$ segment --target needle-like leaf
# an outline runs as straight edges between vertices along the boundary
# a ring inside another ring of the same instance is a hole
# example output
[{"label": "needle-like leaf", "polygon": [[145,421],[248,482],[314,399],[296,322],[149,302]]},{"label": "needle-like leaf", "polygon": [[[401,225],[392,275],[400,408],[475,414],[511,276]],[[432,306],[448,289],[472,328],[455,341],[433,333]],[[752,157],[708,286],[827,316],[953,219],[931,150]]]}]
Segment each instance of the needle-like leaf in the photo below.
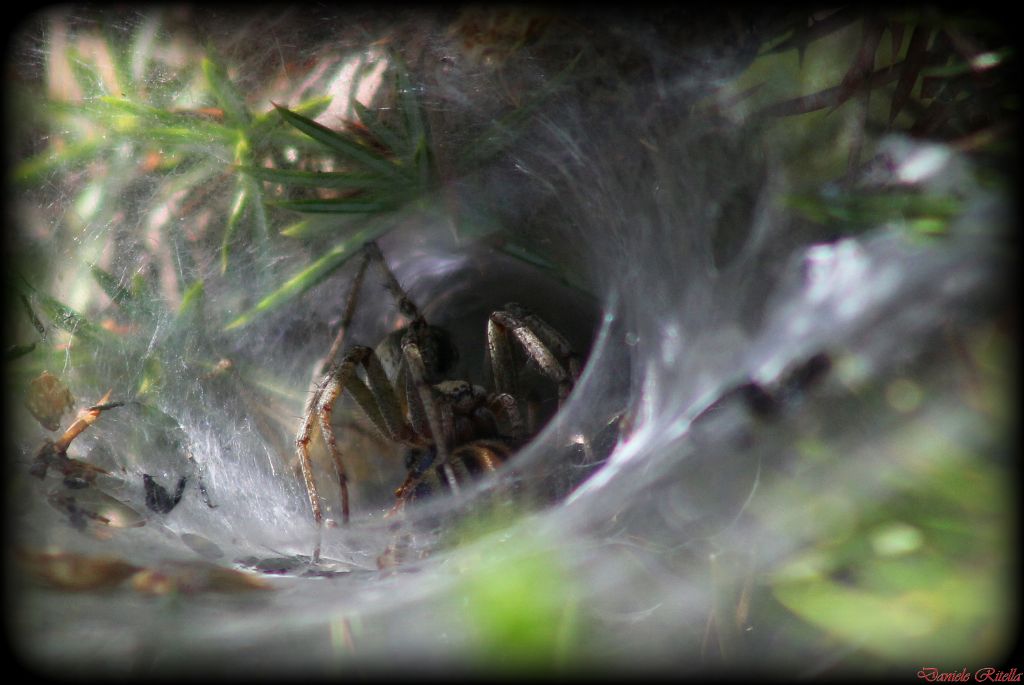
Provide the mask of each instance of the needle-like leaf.
[{"label": "needle-like leaf", "polygon": [[277,183],[288,186],[295,186],[347,190],[384,189],[394,187],[395,183],[392,179],[386,178],[371,174],[348,172],[331,172],[309,171],[290,169],[279,169],[264,167],[241,166],[238,170],[262,181]]},{"label": "needle-like leaf", "polygon": [[279,105],[275,104],[275,108],[283,119],[295,128],[347,160],[375,172],[398,179],[405,177],[404,172],[390,160],[374,153],[349,137],[330,129],[315,121]]},{"label": "needle-like leaf", "polygon": [[279,288],[262,298],[256,306],[237,317],[225,326],[225,330],[231,330],[243,327],[259,317],[293,300],[321,282],[354,255],[366,242],[377,238],[392,228],[391,222],[381,222],[365,228],[353,234],[337,244],[319,259],[288,280]]},{"label": "needle-like leaf", "polygon": [[361,195],[356,195],[351,197],[324,199],[308,199],[288,201],[272,201],[267,203],[271,206],[309,214],[354,214],[377,213],[395,210],[402,202],[394,196],[382,196],[377,199]]},{"label": "needle-like leaf", "polygon": [[202,61],[202,69],[207,81],[208,86],[216,101],[224,111],[226,121],[236,126],[249,126],[252,122],[252,116],[246,106],[243,98],[229,78],[225,68],[220,63],[207,55]]}]

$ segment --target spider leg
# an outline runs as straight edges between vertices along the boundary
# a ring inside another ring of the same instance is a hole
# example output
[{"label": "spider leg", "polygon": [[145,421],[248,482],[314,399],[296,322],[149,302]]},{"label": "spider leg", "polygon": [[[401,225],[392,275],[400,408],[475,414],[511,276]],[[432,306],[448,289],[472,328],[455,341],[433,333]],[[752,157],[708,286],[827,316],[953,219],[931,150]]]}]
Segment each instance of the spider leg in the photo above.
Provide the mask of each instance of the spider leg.
[{"label": "spider leg", "polygon": [[326,357],[321,365],[320,373],[326,373],[334,362],[342,347],[346,330],[350,327],[367,269],[371,261],[377,263],[381,270],[385,286],[398,303],[400,311],[406,316],[414,319],[421,317],[419,309],[403,290],[388,265],[375,241],[369,241],[363,245],[361,259],[348,294],[339,330]]},{"label": "spider leg", "polygon": [[[426,380],[426,371],[419,348],[413,341],[405,341],[402,346],[405,364],[408,370],[408,377],[414,386],[424,412],[437,453],[437,462],[442,468],[453,494],[458,494],[459,487],[449,461],[449,444],[450,434],[444,431],[441,411],[433,396],[433,390]],[[410,409],[417,403],[410,401]]]},{"label": "spider leg", "polygon": [[364,245],[362,257],[350,287],[338,332],[320,368],[320,373],[325,374],[335,362],[343,344],[346,331],[350,327],[367,268],[372,255],[370,251]]},{"label": "spider leg", "polygon": [[515,368],[511,344],[505,327],[496,321],[492,315],[487,324],[487,336],[488,352],[491,362],[493,382],[497,393],[518,397],[518,378]]},{"label": "spider leg", "polygon": [[[311,508],[318,530],[322,522],[322,514],[318,492],[313,474],[309,447],[315,422],[314,417],[321,412],[321,406],[325,391],[330,385],[331,371],[335,364],[335,360],[343,344],[346,331],[350,327],[369,261],[373,256],[373,250],[364,247],[362,257],[348,294],[339,329],[326,356],[321,364],[319,371],[324,377],[315,384],[306,406],[296,439],[296,450],[298,455],[300,468],[310,501]],[[342,477],[343,498],[347,504],[347,488]],[[328,401],[329,406],[340,392],[340,386],[334,396]],[[319,557],[319,542],[314,555]],[[328,417],[328,433],[333,439],[333,434],[330,430]],[[320,425],[325,424],[321,418]]]},{"label": "spider leg", "polygon": [[412,443],[417,434],[405,418],[396,388],[387,377],[384,369],[375,351],[366,347],[359,347],[360,357],[359,361],[363,366],[366,373],[366,385],[355,376],[350,384],[352,395],[383,436],[397,442]]},{"label": "spider leg", "polygon": [[[348,523],[348,493],[344,465],[338,450],[330,421],[334,403],[347,384],[355,369],[353,353],[349,353],[340,363],[332,367],[310,397],[296,440],[296,448],[315,523],[318,529],[322,523],[322,513],[318,489],[315,480],[309,448],[314,427],[318,424],[323,438],[335,460],[339,475],[339,482],[342,498],[343,522]],[[319,544],[316,551],[318,556]],[[358,357],[358,350],[354,356]]]},{"label": "spider leg", "polygon": [[328,392],[325,400],[321,401],[318,411],[319,422],[321,434],[335,465],[338,476],[342,508],[342,519],[343,525],[348,525],[350,516],[349,495],[347,484],[347,476],[341,452],[338,446],[331,422],[334,402],[344,389],[348,387],[351,394],[356,395],[352,390],[358,381],[354,375],[354,365],[343,360],[344,369],[339,369],[339,376],[332,378],[328,385]]},{"label": "spider leg", "polygon": [[[349,523],[349,498],[346,473],[342,453],[338,445],[331,423],[334,404],[343,391],[348,390],[381,435],[396,442],[414,443],[414,431],[403,418],[395,391],[388,380],[372,348],[357,346],[350,350],[340,362],[331,368],[311,397],[296,440],[296,445],[299,461],[315,521],[318,526],[323,522],[318,490],[315,481],[309,449],[313,427],[318,422],[321,434],[337,469],[342,500],[342,524]],[[356,375],[355,370],[360,364],[365,368],[369,386]]]},{"label": "spider leg", "polygon": [[[315,427],[319,427],[321,435],[336,465],[342,501],[342,516],[344,525],[349,522],[349,497],[345,467],[331,424],[334,403],[346,388],[380,433],[391,440],[419,446],[423,441],[417,431],[404,417],[405,406],[387,376],[379,359],[369,347],[353,347],[340,362],[336,361],[353,318],[367,270],[371,261],[376,262],[380,269],[387,289],[395,299],[402,314],[416,321],[425,323],[417,307],[401,287],[375,242],[369,241],[362,247],[362,256],[348,293],[338,331],[320,367],[323,378],[315,384],[308,401],[295,441],[299,465],[318,532],[322,524],[323,516],[319,494],[313,471],[310,447]],[[425,407],[426,418],[432,435],[442,437],[435,440],[444,465],[447,460],[447,446],[436,405],[429,399],[430,387],[426,386],[422,358],[417,355],[419,373],[412,374]],[[361,363],[367,376],[365,384],[354,372]],[[315,561],[319,559],[320,544],[318,538],[313,557]],[[400,374],[397,387],[402,388],[406,382]]]},{"label": "spider leg", "polygon": [[524,323],[565,365],[573,382],[579,379],[580,372],[580,358],[573,350],[567,339],[554,327],[522,306],[516,303],[507,303],[504,310]]},{"label": "spider leg", "polygon": [[[515,304],[508,304],[505,310],[493,312],[488,322],[488,345],[491,355],[492,371],[497,392],[515,395],[517,381],[511,350],[511,339],[517,341],[526,354],[548,378],[555,382],[558,388],[559,406],[564,402],[579,375],[579,360],[563,336],[547,323]],[[558,358],[565,360],[565,366]]]},{"label": "spider leg", "polygon": [[385,286],[395,299],[402,314],[412,319],[423,319],[418,308],[405,292],[384,258],[377,244],[372,240],[365,244],[364,249],[367,256],[378,264],[384,279]]},{"label": "spider leg", "polygon": [[413,380],[409,370],[409,365],[403,353],[396,377],[395,386],[399,393],[399,400],[404,411],[406,411],[413,431],[416,435],[426,436],[428,445],[432,439],[432,431],[417,385]]},{"label": "spider leg", "polygon": [[505,393],[497,393],[490,395],[487,399],[487,408],[496,416],[504,417],[511,430],[511,437],[516,440],[522,439],[525,434],[525,427],[517,403],[512,395]]},{"label": "spider leg", "polygon": [[[307,402],[306,408],[295,441],[299,465],[307,492],[314,520],[318,529],[322,522],[322,513],[318,491],[313,474],[312,463],[309,448],[322,395],[326,385],[326,381],[316,385]],[[318,543],[316,553],[313,557],[318,557],[319,547]]]}]

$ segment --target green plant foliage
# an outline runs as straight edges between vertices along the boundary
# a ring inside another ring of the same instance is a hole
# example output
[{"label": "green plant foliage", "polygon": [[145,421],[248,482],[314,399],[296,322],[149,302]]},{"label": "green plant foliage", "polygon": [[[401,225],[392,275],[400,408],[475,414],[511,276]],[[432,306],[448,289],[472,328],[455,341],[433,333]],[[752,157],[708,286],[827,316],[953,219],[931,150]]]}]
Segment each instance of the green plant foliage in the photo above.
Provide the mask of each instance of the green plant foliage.
[{"label": "green plant foliage", "polygon": [[961,214],[963,202],[950,194],[923,194],[917,191],[859,192],[837,192],[833,191],[810,195],[790,195],[785,200],[790,207],[809,219],[843,233],[854,233],[873,228],[886,223],[896,223],[907,227],[912,233],[933,235],[947,232],[950,220]]},{"label": "green plant foliage", "polygon": [[580,655],[576,653],[578,637],[578,608],[571,581],[556,555],[521,533],[510,541],[502,543],[494,555],[484,558],[476,556],[463,558],[461,594],[474,655],[478,664],[489,672],[510,673],[548,672],[569,668]]},{"label": "green plant foliage", "polygon": [[[922,661],[955,669],[1000,659],[1005,653],[1013,615],[1003,598],[1013,583],[1011,564],[1004,554],[1013,531],[1001,522],[1009,506],[1010,493],[1000,486],[1002,464],[984,455],[1006,428],[1006,419],[989,413],[1005,401],[1008,390],[1006,378],[988,369],[978,378],[985,393],[1004,397],[964,407],[960,419],[971,429],[953,441],[928,416],[920,416],[885,442],[877,466],[854,484],[804,497],[803,518],[775,522],[806,542],[775,569],[768,581],[773,597],[784,609],[818,630],[822,646],[837,642],[877,663],[905,664]],[[993,331],[980,331],[972,343],[972,355],[980,355]],[[916,409],[899,401],[892,389],[900,383],[894,380],[885,398],[908,413]],[[819,455],[815,460],[854,458],[858,455]]]},{"label": "green plant foliage", "polygon": [[256,306],[237,317],[227,324],[226,331],[244,326],[265,313],[286,304],[321,282],[356,253],[368,241],[377,238],[391,228],[388,224],[383,223],[359,231],[332,248],[324,255],[284,283],[281,287],[260,299]]}]

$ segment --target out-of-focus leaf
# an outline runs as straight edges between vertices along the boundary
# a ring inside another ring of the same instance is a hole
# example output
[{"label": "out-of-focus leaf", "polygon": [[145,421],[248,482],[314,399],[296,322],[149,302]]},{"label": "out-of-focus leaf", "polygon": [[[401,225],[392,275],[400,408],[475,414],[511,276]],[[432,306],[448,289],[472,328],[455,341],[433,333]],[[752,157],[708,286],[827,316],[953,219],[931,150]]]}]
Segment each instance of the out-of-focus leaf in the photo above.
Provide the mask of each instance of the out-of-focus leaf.
[{"label": "out-of-focus leaf", "polygon": [[113,557],[88,556],[69,552],[49,551],[40,551],[18,548],[15,552],[16,558],[32,579],[62,590],[82,591],[114,588],[139,570],[138,567]]},{"label": "out-of-focus leaf", "polygon": [[28,354],[34,351],[36,346],[34,342],[26,345],[14,345],[7,347],[4,351],[3,357],[5,361],[12,361]]},{"label": "out-of-focus leaf", "polygon": [[89,140],[71,144],[59,149],[51,147],[40,153],[23,161],[15,167],[12,176],[16,183],[28,185],[39,183],[48,175],[62,168],[73,164],[87,161],[101,154],[107,150],[106,144],[99,140]]},{"label": "out-of-focus leaf", "polygon": [[322,238],[344,234],[352,230],[357,230],[366,218],[356,214],[347,215],[343,214],[316,213],[304,215],[302,219],[290,224],[280,231],[280,235],[290,238],[304,240],[314,238]]},{"label": "out-of-focus leaf", "polygon": [[386,196],[375,199],[361,194],[349,197],[326,199],[310,199],[286,201],[272,201],[268,203],[272,206],[304,213],[315,214],[365,214],[391,211],[398,207],[401,203],[399,199],[393,196]]},{"label": "out-of-focus leaf", "polygon": [[848,100],[852,95],[858,92],[870,93],[871,85],[871,77],[873,73],[876,54],[885,25],[874,19],[865,19],[861,44],[854,62],[844,76],[838,88],[834,107],[838,107]]},{"label": "out-of-focus leaf", "polygon": [[[327,95],[310,98],[292,107],[290,111],[308,118],[314,119],[325,111],[331,103],[333,98]],[[252,128],[254,136],[265,132],[265,130],[278,125],[283,121],[274,108],[263,113],[255,115]]]},{"label": "out-of-focus leaf", "polygon": [[212,141],[219,141],[223,143],[233,143],[238,137],[237,131],[208,119],[199,118],[180,112],[174,112],[122,98],[104,96],[91,101],[88,109],[101,118],[100,122],[118,131],[126,133],[136,131],[152,134],[162,140],[185,142],[193,141],[202,144]]},{"label": "out-of-focus leaf", "polygon": [[74,335],[81,336],[88,339],[108,339],[111,335],[101,327],[93,323],[86,317],[55,299],[43,293],[37,292],[35,295],[44,314],[58,327]]},{"label": "out-of-focus leaf", "polygon": [[[754,114],[756,116],[783,117],[804,114],[830,107],[837,108],[841,103],[842,86],[834,86],[814,93],[767,105]],[[903,65],[902,61],[893,65],[884,67],[875,71],[866,78],[860,87],[871,89],[880,88],[898,79]]]},{"label": "out-of-focus leaf", "polygon": [[546,100],[563,87],[583,55],[580,53],[539,92],[527,102],[503,116],[475,140],[465,147],[466,153],[457,160],[458,173],[464,173],[495,156],[512,143],[525,130],[527,122],[533,117],[536,111]]},{"label": "out-of-focus leaf", "polygon": [[903,42],[903,38],[906,28],[905,23],[894,21],[889,24],[888,28],[890,33],[890,45],[891,59],[895,60],[899,54]]},{"label": "out-of-focus leaf", "polygon": [[154,354],[150,354],[143,362],[143,373],[137,388],[137,396],[143,396],[159,388],[163,383],[164,376],[163,365],[158,357]]},{"label": "out-of-focus leaf", "polygon": [[900,76],[891,99],[889,122],[892,123],[905,105],[926,61],[926,51],[931,32],[920,25],[913,30],[904,62],[900,71]]},{"label": "out-of-focus leaf", "polygon": [[132,587],[138,592],[151,595],[192,594],[203,592],[234,592],[272,589],[271,584],[260,576],[202,561],[188,562],[176,561],[164,563],[157,567],[143,569],[132,576]]},{"label": "out-of-focus leaf", "polygon": [[145,119],[155,123],[171,126],[182,125],[186,123],[184,115],[176,114],[166,110],[130,100],[126,97],[104,96],[95,99],[84,113],[98,115],[111,117],[118,116],[126,116]]},{"label": "out-of-focus leaf", "polygon": [[802,56],[808,45],[821,38],[835,32],[860,18],[858,13],[854,7],[847,7],[837,10],[822,20],[806,25],[806,17],[801,14],[799,20],[799,24],[793,28],[790,36],[781,42],[764,51],[764,55],[783,52],[796,48],[800,54],[802,64]]},{"label": "out-of-focus leaf", "polygon": [[115,82],[113,86],[115,92],[123,92],[127,90],[128,85],[132,83],[130,66],[131,58],[131,47],[125,37],[119,34],[111,24],[104,23],[101,28],[104,39],[104,45],[109,55],[113,70]]},{"label": "out-of-focus leaf", "polygon": [[221,272],[226,274],[228,266],[231,245],[236,231],[250,203],[248,189],[246,185],[239,180],[225,227],[220,251],[221,263]]},{"label": "out-of-focus leaf", "polygon": [[975,71],[979,71],[975,61],[978,55],[982,54],[984,50],[981,46],[951,23],[943,27],[944,33],[956,51]]},{"label": "out-of-focus leaf", "polygon": [[[265,249],[269,233],[268,220],[264,204],[261,184],[250,175],[238,174],[236,185],[236,195],[229,214],[221,247],[221,262],[222,274],[227,271],[231,244],[236,231],[245,216],[251,216],[254,229],[255,242],[260,249]],[[235,164],[242,167],[251,166],[252,159],[251,148],[247,139],[243,135],[235,147]]]},{"label": "out-of-focus leaf", "polygon": [[[949,64],[934,65],[925,67],[921,71],[921,75],[933,79],[939,79],[959,76],[976,71],[976,68],[969,62],[965,62],[957,60]],[[1012,49],[1008,48],[1003,48],[992,52],[990,57],[986,61],[992,66],[1000,64],[1013,55]]]},{"label": "out-of-focus leaf", "polygon": [[153,300],[144,281],[137,281],[132,289],[126,288],[110,273],[93,264],[91,268],[92,276],[111,300],[120,307],[134,320],[139,318],[152,319],[155,315],[156,311]]},{"label": "out-of-focus leaf", "polygon": [[275,103],[275,108],[283,119],[292,126],[327,148],[348,160],[380,174],[400,179],[404,177],[404,172],[392,162],[386,158],[378,155],[346,136],[330,129],[311,119],[305,117]]},{"label": "out-of-focus leaf", "polygon": [[914,661],[925,656],[945,655],[942,659],[960,660],[978,650],[970,633],[982,619],[1000,620],[990,612],[996,607],[998,594],[990,576],[955,573],[949,568],[932,582],[916,582],[911,590],[900,592],[875,592],[837,582],[825,581],[777,584],[774,589],[775,598],[796,615],[841,640],[885,657],[902,661]]},{"label": "out-of-focus leaf", "polygon": [[245,103],[244,98],[240,95],[228,76],[225,67],[210,56],[208,51],[208,56],[204,57],[201,64],[208,86],[216,101],[224,109],[226,121],[237,126],[248,126],[252,121],[252,117]]},{"label": "out-of-focus leaf", "polygon": [[132,301],[132,295],[128,288],[121,286],[117,279],[111,274],[98,266],[93,265],[90,269],[92,275],[101,288],[114,303],[122,307],[130,306]]},{"label": "out-of-focus leaf", "polygon": [[388,126],[379,120],[376,113],[366,107],[356,99],[352,99],[352,105],[360,121],[374,138],[397,155],[410,148],[409,144]]},{"label": "out-of-focus leaf", "polygon": [[65,384],[57,377],[47,371],[43,372],[31,381],[25,400],[26,407],[42,426],[48,430],[55,431],[59,429],[61,424],[61,417],[74,406],[74,398]]},{"label": "out-of-focus leaf", "polygon": [[259,249],[263,250],[267,249],[267,240],[269,236],[269,220],[267,214],[262,185],[252,177],[244,176],[242,180],[246,187],[248,195],[252,200],[252,213],[254,232]]},{"label": "out-of-focus leaf", "polygon": [[205,292],[202,280],[198,280],[189,286],[183,295],[177,316],[180,318],[193,316],[201,308]]},{"label": "out-of-focus leaf", "polygon": [[799,211],[812,220],[818,222],[838,221],[865,227],[876,225],[887,221],[931,219],[947,222],[962,211],[962,202],[956,198],[948,195],[923,194],[915,192],[890,192],[882,194],[859,193],[796,195],[790,195],[785,198],[787,205]]},{"label": "out-of-focus leaf", "polygon": [[[88,488],[69,492],[54,489],[47,497],[48,503],[56,510],[66,515],[71,526],[80,530],[101,526],[120,529],[143,527],[146,522],[145,516],[126,504],[96,488]],[[85,462],[78,462],[77,469],[96,469]]]},{"label": "out-of-focus leaf", "polygon": [[308,219],[302,219],[281,229],[281,235],[290,238],[307,238],[320,231],[327,230],[331,227],[326,221],[311,221]]},{"label": "out-of-focus leaf", "polygon": [[40,336],[40,337],[45,339],[46,335],[46,331],[45,327],[36,315],[24,292],[18,292],[19,298],[26,315],[34,328]]},{"label": "out-of-focus leaf", "polygon": [[548,550],[529,550],[529,542],[524,542],[519,549],[502,550],[503,559],[484,559],[467,557],[463,564],[465,580],[463,590],[467,598],[466,616],[472,627],[471,633],[480,659],[496,671],[514,671],[525,668],[557,668],[572,660],[577,639],[577,602],[569,578]]},{"label": "out-of-focus leaf", "polygon": [[[161,145],[206,148],[210,146],[227,146],[233,144],[235,137],[234,132],[213,132],[202,129],[195,129],[189,126],[167,127],[159,126],[149,127],[139,122],[133,122],[131,127],[119,129],[119,133],[132,137],[142,144],[152,145],[156,144]],[[201,152],[208,152],[204,148]]]},{"label": "out-of-focus leaf", "polygon": [[101,79],[94,64],[87,63],[77,49],[69,49],[67,57],[69,66],[73,77],[81,89],[85,99],[91,99],[106,93]]},{"label": "out-of-focus leaf", "polygon": [[173,345],[179,349],[187,349],[193,345],[185,343],[191,338],[192,340],[204,334],[205,329],[205,321],[203,315],[203,308],[205,291],[202,280],[197,280],[188,287],[183,294],[182,301],[172,323],[171,330],[165,341],[165,348]]},{"label": "out-of-focus leaf", "polygon": [[404,66],[396,62],[395,69],[396,89],[401,101],[401,109],[404,116],[407,136],[411,144],[415,146],[425,135],[425,128],[420,109],[419,101],[415,88],[410,82],[408,73]]},{"label": "out-of-focus leaf", "polygon": [[388,178],[383,178],[377,175],[351,172],[324,172],[289,169],[277,169],[262,167],[245,166],[237,168],[242,172],[262,181],[292,186],[313,187],[335,189],[383,189],[395,187],[395,180]]}]

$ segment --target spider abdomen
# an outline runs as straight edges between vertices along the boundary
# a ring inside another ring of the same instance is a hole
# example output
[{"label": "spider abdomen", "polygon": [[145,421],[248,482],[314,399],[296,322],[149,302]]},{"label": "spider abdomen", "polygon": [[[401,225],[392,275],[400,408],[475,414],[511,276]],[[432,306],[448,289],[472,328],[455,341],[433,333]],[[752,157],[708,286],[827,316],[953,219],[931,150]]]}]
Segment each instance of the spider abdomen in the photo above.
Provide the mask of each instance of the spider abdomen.
[{"label": "spider abdomen", "polygon": [[[511,456],[514,450],[510,445],[500,440],[478,440],[460,446],[452,451],[448,461],[458,485],[464,487],[483,474],[495,471]],[[439,492],[449,492],[449,486],[442,465],[433,463],[436,455],[434,448],[423,450],[413,450],[407,457],[407,465],[410,471],[410,481],[395,493],[398,498],[407,502],[431,496]]]}]

